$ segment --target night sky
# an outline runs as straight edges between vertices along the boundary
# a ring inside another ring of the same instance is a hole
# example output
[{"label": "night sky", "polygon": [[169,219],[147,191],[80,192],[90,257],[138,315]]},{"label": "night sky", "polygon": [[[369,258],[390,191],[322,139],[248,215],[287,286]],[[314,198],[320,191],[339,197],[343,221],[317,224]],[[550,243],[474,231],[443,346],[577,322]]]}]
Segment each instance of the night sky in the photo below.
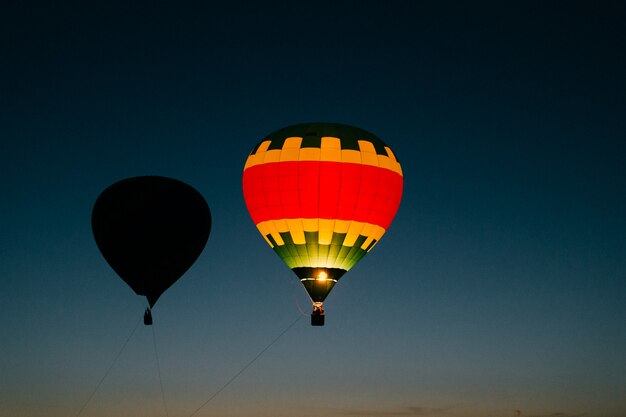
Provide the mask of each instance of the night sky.
[{"label": "night sky", "polygon": [[[378,2],[374,7],[367,2],[187,3],[46,2],[4,1],[0,13],[0,415],[18,417],[76,417],[111,365],[115,363],[80,415],[94,417],[188,417],[311,306],[304,289],[260,236],[245,208],[240,180],[247,154],[260,139],[281,127],[304,122],[337,122],[365,128],[390,145],[404,166],[404,195],[395,220],[378,246],[344,277],[326,300],[326,327],[312,327],[304,316],[196,415],[217,417],[402,416],[469,417],[557,416],[626,417],[626,7],[623,2]],[[91,210],[100,192],[116,181],[136,175],[167,175],[192,185],[207,199],[213,215],[212,235],[196,263],[155,305],[153,327],[139,325],[146,302],[118,278],[100,254],[91,234]]]}]

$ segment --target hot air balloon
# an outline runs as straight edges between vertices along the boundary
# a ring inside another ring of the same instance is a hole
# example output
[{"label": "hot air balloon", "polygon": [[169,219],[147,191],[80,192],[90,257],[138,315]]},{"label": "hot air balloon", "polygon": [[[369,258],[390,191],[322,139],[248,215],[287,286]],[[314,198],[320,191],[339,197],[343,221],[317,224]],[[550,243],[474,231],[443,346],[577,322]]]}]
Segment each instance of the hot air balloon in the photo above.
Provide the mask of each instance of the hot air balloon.
[{"label": "hot air balloon", "polygon": [[312,325],[324,325],[323,302],[338,280],[378,243],[396,214],[401,200],[403,181],[401,166],[392,150],[374,135],[362,129],[346,125],[326,123],[309,123],[290,126],[272,133],[258,143],[249,154],[243,172],[243,192],[246,205],[254,223],[267,243],[301,281],[313,303]]},{"label": "hot air balloon", "polygon": [[117,274],[139,295],[146,296],[149,305],[144,316],[144,324],[152,324],[151,309],[162,294],[184,274],[200,255],[208,239],[211,226],[211,215],[208,205],[200,193],[189,185],[175,179],[158,176],[140,176],[122,180],[113,184],[104,190],[96,200],[92,214],[92,229],[95,240],[104,258]]}]

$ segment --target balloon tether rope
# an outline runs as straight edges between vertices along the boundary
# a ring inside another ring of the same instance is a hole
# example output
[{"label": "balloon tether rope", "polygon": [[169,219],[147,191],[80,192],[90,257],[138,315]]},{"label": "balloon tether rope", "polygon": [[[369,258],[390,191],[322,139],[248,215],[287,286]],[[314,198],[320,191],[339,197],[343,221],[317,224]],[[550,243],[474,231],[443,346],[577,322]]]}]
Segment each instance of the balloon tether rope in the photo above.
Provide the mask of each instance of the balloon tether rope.
[{"label": "balloon tether rope", "polygon": [[93,398],[108,375],[116,363],[128,344],[138,327],[141,322],[141,318],[136,324],[131,333],[128,337],[108,368],[103,376],[100,380],[91,394],[84,404],[82,406],[76,415],[76,417],[79,417],[90,402]]},{"label": "balloon tether rope", "polygon": [[191,413],[189,417],[193,417],[199,411],[208,404],[233,382],[247,369],[257,360],[274,344],[291,328],[300,320],[302,316],[299,316],[290,324],[275,338],[263,349],[239,371],[224,384],[201,405],[192,413]]},{"label": "balloon tether rope", "polygon": [[161,374],[160,367],[159,359],[157,351],[156,338],[155,333],[154,326],[152,326],[152,330],[154,350],[155,354],[157,369],[158,374],[161,393],[163,405],[166,417],[169,417],[166,402]]}]

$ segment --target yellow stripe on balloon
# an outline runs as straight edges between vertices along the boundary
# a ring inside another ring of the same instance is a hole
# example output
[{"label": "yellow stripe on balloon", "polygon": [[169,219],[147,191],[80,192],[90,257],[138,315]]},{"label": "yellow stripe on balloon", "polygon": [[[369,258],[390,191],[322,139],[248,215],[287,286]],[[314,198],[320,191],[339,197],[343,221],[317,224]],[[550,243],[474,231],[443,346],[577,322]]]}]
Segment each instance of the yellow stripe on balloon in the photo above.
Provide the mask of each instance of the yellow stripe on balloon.
[{"label": "yellow stripe on balloon", "polygon": [[318,236],[319,244],[324,245],[330,245],[331,243],[335,225],[335,220],[329,219],[319,219],[319,227],[318,232],[319,232]]},{"label": "yellow stripe on balloon", "polygon": [[373,144],[369,141],[359,140],[358,142],[361,153],[362,164],[366,165],[379,166],[378,157],[375,149]]},{"label": "yellow stripe on balloon", "polygon": [[321,161],[342,162],[341,143],[339,138],[331,137],[321,137]]},{"label": "yellow stripe on balloon", "polygon": [[281,236],[280,236],[277,222],[262,222],[257,225],[258,229],[271,247],[275,246],[268,240],[266,236],[270,235],[279,246],[281,246],[285,244]]},{"label": "yellow stripe on balloon", "polygon": [[293,241],[295,245],[302,244],[306,244],[302,219],[285,219],[287,223],[288,229],[284,232],[288,231],[291,235]]},{"label": "yellow stripe on balloon", "polygon": [[[364,250],[370,245],[373,240],[379,241],[384,234],[386,230],[378,225],[362,222],[325,219],[283,219],[279,220],[271,220],[258,223],[257,228],[263,236],[271,235],[274,240],[280,246],[285,244],[280,234],[289,232],[295,244],[306,244],[304,232],[318,232],[318,244],[327,245],[331,244],[333,233],[347,234],[342,245],[352,248],[359,236],[364,236],[368,239],[359,247]],[[274,246],[268,241],[268,243],[272,248]]]},{"label": "yellow stripe on balloon", "polygon": [[385,147],[387,155],[378,155],[372,143],[365,140],[358,140],[360,151],[348,149],[341,149],[341,142],[339,138],[331,137],[321,137],[321,148],[301,148],[302,137],[290,137],[285,140],[282,149],[268,149],[272,141],[263,141],[256,152],[248,157],[244,170],[257,165],[274,162],[313,161],[334,162],[353,163],[380,167],[397,173],[402,176],[402,169],[390,148]]},{"label": "yellow stripe on balloon", "polygon": [[300,149],[298,148],[286,148],[284,146],[282,150],[278,150],[279,153],[280,151],[280,162],[294,161],[298,160],[298,158],[300,153]]},{"label": "yellow stripe on balloon", "polygon": [[291,148],[300,149],[302,140],[304,138],[300,137],[290,137],[285,139],[285,141],[282,148],[283,150]]},{"label": "yellow stripe on balloon", "polygon": [[302,219],[303,230],[306,232],[315,232],[319,230],[319,219]]},{"label": "yellow stripe on balloon", "polygon": [[373,239],[370,235],[361,246],[361,249],[366,250],[369,245],[373,242]]},{"label": "yellow stripe on balloon", "polygon": [[321,159],[321,149],[319,148],[301,148],[299,154],[299,158],[296,160],[303,161],[320,161]]},{"label": "yellow stripe on balloon", "polygon": [[280,161],[281,154],[281,150],[272,150],[264,152],[264,156],[263,163],[267,163],[278,162]]},{"label": "yellow stripe on balloon", "polygon": [[346,236],[344,240],[343,246],[353,247],[356,241],[361,234],[365,223],[355,221],[351,221],[351,223]]},{"label": "yellow stripe on balloon", "polygon": [[244,167],[244,170],[251,166],[258,165],[264,163],[265,154],[272,141],[268,140],[261,143],[255,154],[251,154],[248,158]]},{"label": "yellow stripe on balloon", "polygon": [[362,163],[361,152],[356,150],[342,150],[342,162],[347,163],[363,164]]},{"label": "yellow stripe on balloon", "polygon": [[350,225],[351,221],[343,220],[336,220],[334,230],[334,232],[343,234],[347,233]]}]

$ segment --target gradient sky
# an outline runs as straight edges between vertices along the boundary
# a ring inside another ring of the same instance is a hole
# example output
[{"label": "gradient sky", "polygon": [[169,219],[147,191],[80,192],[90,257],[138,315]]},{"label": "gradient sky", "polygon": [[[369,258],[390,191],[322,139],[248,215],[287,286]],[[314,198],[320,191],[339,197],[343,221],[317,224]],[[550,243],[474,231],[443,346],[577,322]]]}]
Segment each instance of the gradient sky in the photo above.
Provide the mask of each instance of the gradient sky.
[{"label": "gradient sky", "polygon": [[140,325],[82,415],[96,417],[165,416],[154,351],[153,330],[169,417],[187,417],[296,319],[310,304],[300,284],[260,237],[246,211],[241,190],[241,174],[248,152],[265,135],[290,124],[314,121],[346,123],[372,131],[392,147],[403,164],[405,191],[398,215],[380,244],[341,280],[326,301],[326,327],[312,328],[306,316],[196,416],[216,417],[371,416],[501,417],[505,416],[626,417],[626,55],[625,5],[621,2],[516,2],[508,5],[447,2],[306,2],[212,5],[208,2],[133,4],[4,1],[0,13],[0,309],[0,415],[18,417],[75,417],[141,318],[146,303],[118,278],[100,255],[91,235],[90,218],[94,200],[111,183],[135,175],[163,175],[183,180],[201,191],[211,207],[214,224],[206,249],[188,273],[162,296],[155,308],[153,328]]}]

